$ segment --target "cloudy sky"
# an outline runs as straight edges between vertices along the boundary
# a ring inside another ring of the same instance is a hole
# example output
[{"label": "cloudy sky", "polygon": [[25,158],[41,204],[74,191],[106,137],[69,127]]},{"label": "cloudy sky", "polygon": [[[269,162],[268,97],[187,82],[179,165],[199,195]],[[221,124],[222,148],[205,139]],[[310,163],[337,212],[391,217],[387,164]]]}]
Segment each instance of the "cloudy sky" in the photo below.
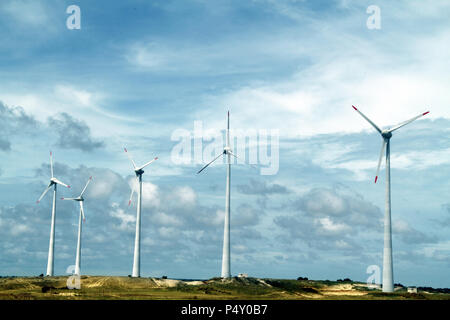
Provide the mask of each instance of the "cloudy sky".
[{"label": "cloudy sky", "polygon": [[[86,193],[82,261],[82,271],[86,274],[131,275],[136,206],[127,206],[134,174],[122,147],[126,146],[138,164],[159,157],[144,173],[141,271],[143,276],[167,276],[175,278],[208,278],[220,275],[225,195],[225,167],[219,163],[196,175],[202,164],[210,161],[222,142],[205,134],[225,127],[227,110],[231,111],[231,125],[233,129],[278,132],[277,139],[268,141],[276,170],[264,175],[262,169],[268,166],[260,153],[256,168],[240,163],[233,164],[231,211],[232,275],[242,272],[259,277],[331,279],[347,277],[365,282],[370,265],[382,266],[384,195],[384,169],[377,184],[373,183],[381,142],[379,134],[350,107],[355,105],[380,126],[390,126],[430,109],[429,115],[395,132],[391,142],[392,210],[395,283],[450,287],[450,176],[450,57],[450,4],[445,0],[366,1],[258,0],[248,1],[166,0],[113,2],[109,1],[8,0],[0,3],[0,275],[37,275],[46,271],[51,212],[51,194],[35,204],[50,179],[49,151],[53,150],[56,176],[73,188],[58,188],[58,196],[76,196],[90,176],[94,178]],[[76,257],[77,203],[57,201],[55,274],[64,274]],[[199,155],[192,144],[192,157],[181,163],[174,154],[179,145],[178,132],[192,132],[199,122],[205,131]],[[68,30],[66,8],[74,3],[81,8],[81,29]],[[380,7],[381,29],[368,29],[369,5]],[[253,151],[265,145],[260,139],[256,147],[248,141],[239,154],[247,164]]]}]

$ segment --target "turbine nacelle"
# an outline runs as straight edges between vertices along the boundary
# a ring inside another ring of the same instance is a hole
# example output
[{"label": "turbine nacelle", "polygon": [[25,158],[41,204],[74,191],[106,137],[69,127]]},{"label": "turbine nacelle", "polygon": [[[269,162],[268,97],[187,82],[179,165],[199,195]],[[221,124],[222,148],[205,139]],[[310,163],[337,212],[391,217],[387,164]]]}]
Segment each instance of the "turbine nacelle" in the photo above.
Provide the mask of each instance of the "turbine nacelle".
[{"label": "turbine nacelle", "polygon": [[67,185],[63,183],[57,179],[53,177],[50,180],[50,182],[49,186],[56,185],[54,184],[59,184],[64,186],[68,188],[70,188],[70,185]]},{"label": "turbine nacelle", "polygon": [[142,175],[145,171],[141,169],[137,169],[139,170],[135,170],[136,177],[137,176]]},{"label": "turbine nacelle", "polygon": [[80,201],[84,201],[85,199],[81,196],[82,197],[74,198],[66,198],[62,197],[61,200],[67,200]]},{"label": "turbine nacelle", "polygon": [[382,137],[386,139],[390,139],[392,136],[392,134],[390,130],[383,130],[381,133]]}]

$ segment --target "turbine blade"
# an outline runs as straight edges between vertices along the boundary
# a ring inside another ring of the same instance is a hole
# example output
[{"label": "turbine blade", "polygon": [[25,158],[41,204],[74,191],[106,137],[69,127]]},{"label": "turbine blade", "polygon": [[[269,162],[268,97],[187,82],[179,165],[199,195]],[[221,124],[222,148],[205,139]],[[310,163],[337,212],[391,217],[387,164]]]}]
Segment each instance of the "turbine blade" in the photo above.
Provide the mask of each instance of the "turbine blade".
[{"label": "turbine blade", "polygon": [[76,198],[68,198],[62,197],[61,200],[76,200]]},{"label": "turbine blade", "polygon": [[228,110],[227,117],[227,124],[226,139],[227,147],[231,146],[230,145],[230,133],[229,135],[230,127],[230,113]]},{"label": "turbine blade", "polygon": [[221,156],[225,153],[222,153],[216,157],[201,169],[196,173],[199,174],[201,172],[207,167],[215,161]]},{"label": "turbine blade", "polygon": [[53,179],[55,182],[55,183],[59,184],[68,188],[70,188],[70,185],[67,185],[62,182],[59,180],[55,178]]},{"label": "turbine blade", "polygon": [[124,146],[124,150],[128,157],[132,163],[134,169],[136,169],[136,165],[128,151]]},{"label": "turbine blade", "polygon": [[92,179],[92,175],[88,180],[80,195],[80,197],[83,195],[88,185],[91,181]]},{"label": "turbine blade", "polygon": [[36,202],[37,203],[39,203],[48,191],[51,189],[52,185],[50,184],[44,191]]},{"label": "turbine blade", "polygon": [[375,183],[377,182],[379,173],[382,160],[384,153],[384,152],[386,145],[386,141],[384,138],[383,141],[382,145],[379,159],[376,173],[375,182]]},{"label": "turbine blade", "polygon": [[138,170],[139,170],[144,168],[153,162],[159,159],[157,158],[159,157],[155,157],[155,158],[148,162],[142,166],[138,168],[135,169]]},{"label": "turbine blade", "polygon": [[84,222],[85,220],[85,216],[84,212],[83,201],[79,201],[80,205],[80,210],[82,215],[83,221]]},{"label": "turbine blade", "polygon": [[54,177],[53,168],[52,152],[51,150],[50,152],[50,163],[51,175],[52,179]]},{"label": "turbine blade", "polygon": [[[231,151],[227,151],[228,154],[229,152],[229,154],[242,162],[247,165],[244,160],[239,157],[232,152]],[[257,169],[257,167],[252,164],[248,164],[249,165],[254,168]]]},{"label": "turbine blade", "polygon": [[355,110],[367,121],[381,134],[382,130],[377,126],[368,118],[354,106],[352,104],[352,106],[354,109]]},{"label": "turbine blade", "polygon": [[421,114],[403,122],[395,126],[388,130],[388,132],[392,132],[410,123],[423,116],[424,116],[430,112],[428,110],[427,112],[421,113]]},{"label": "turbine blade", "polygon": [[130,206],[132,201],[133,195],[135,192],[135,190],[137,186],[138,182],[138,178],[136,176],[135,183],[134,182],[131,188],[131,192],[128,204],[128,206]]}]

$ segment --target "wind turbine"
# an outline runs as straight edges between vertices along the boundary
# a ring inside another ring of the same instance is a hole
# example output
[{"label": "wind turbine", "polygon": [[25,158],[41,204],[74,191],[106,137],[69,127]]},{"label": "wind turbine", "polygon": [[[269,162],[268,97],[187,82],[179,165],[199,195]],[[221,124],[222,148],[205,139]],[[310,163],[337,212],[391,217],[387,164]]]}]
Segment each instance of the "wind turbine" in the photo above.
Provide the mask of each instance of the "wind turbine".
[{"label": "wind turbine", "polygon": [[41,195],[37,201],[38,204],[48,191],[53,187],[53,192],[52,215],[51,222],[50,239],[49,246],[48,261],[46,275],[49,276],[54,276],[54,250],[55,228],[56,204],[56,200],[57,184],[70,188],[70,186],[65,184],[59,180],[54,177],[53,171],[53,167],[52,152],[50,152],[50,162],[51,176],[50,181],[48,186]]},{"label": "wind turbine", "polygon": [[85,220],[84,208],[83,205],[84,200],[83,195],[88,185],[91,181],[92,179],[92,175],[88,180],[80,195],[76,198],[60,198],[63,200],[71,200],[79,202],[80,208],[79,222],[78,231],[77,250],[76,252],[75,273],[76,275],[80,275],[81,269],[80,270],[81,256],[81,242],[82,224]]},{"label": "wind turbine", "polygon": [[[124,150],[127,155],[132,163],[134,171],[136,175],[136,179],[139,183],[139,187],[137,209],[136,227],[135,242],[134,255],[133,266],[132,277],[140,277],[140,242],[141,220],[141,215],[142,193],[142,175],[144,172],[143,168],[144,168],[159,158],[157,157],[140,167],[137,167],[131,156],[125,147]],[[131,205],[133,195],[135,191],[136,184],[134,182],[132,189],[128,205]]]},{"label": "wind turbine", "polygon": [[222,156],[226,156],[227,160],[226,194],[225,211],[224,228],[223,254],[222,257],[222,265],[221,278],[231,278],[230,265],[230,191],[231,169],[231,156],[239,159],[232,151],[230,145],[230,138],[229,131],[230,127],[229,112],[228,110],[227,118],[226,141],[226,145],[222,153],[220,154],[207,164],[198,171],[197,174],[201,173],[202,171],[215,161]]},{"label": "wind turbine", "polygon": [[391,211],[391,198],[390,175],[390,140],[392,136],[392,132],[400,128],[429,113],[429,111],[423,113],[410,119],[400,123],[388,129],[382,130],[354,106],[351,106],[381,134],[383,140],[375,179],[376,184],[385,148],[386,150],[386,194],[385,207],[384,230],[384,241],[383,264],[383,273],[382,292],[394,292],[393,270],[392,249]]}]

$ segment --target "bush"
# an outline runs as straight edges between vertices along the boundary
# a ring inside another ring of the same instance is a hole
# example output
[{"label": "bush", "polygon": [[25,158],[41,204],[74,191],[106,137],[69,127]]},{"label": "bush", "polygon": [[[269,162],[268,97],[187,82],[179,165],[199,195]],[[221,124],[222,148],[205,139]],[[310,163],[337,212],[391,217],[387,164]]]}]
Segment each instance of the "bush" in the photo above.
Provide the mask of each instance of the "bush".
[{"label": "bush", "polygon": [[309,279],[306,277],[298,277],[297,280],[301,280],[306,281]]},{"label": "bush", "polygon": [[44,286],[44,288],[43,286],[41,290],[43,294],[44,293],[45,293],[51,290],[51,289],[55,289],[55,287],[49,286]]},{"label": "bush", "polygon": [[162,279],[167,279],[167,276],[162,276]]}]

